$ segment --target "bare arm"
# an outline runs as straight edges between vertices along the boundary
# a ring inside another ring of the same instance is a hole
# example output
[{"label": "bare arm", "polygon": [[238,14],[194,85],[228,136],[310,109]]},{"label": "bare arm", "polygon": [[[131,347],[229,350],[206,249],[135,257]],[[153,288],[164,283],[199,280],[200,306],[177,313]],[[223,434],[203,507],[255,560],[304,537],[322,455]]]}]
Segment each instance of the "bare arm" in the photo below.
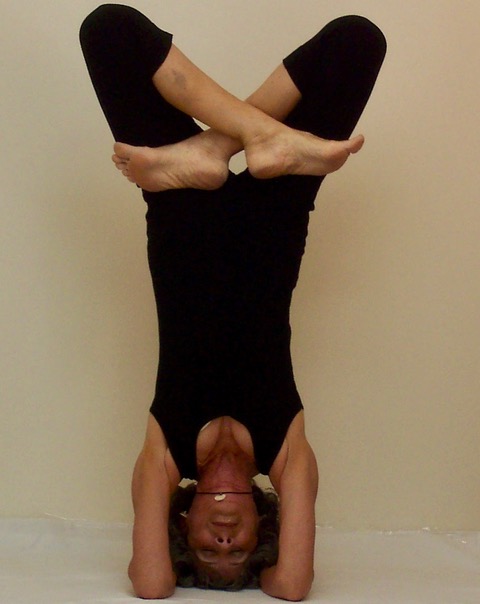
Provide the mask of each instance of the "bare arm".
[{"label": "bare arm", "polygon": [[153,439],[151,433],[155,428],[150,418],[146,443],[135,465],[132,483],[132,494],[135,516],[133,532],[133,555],[129,568],[129,574],[136,596],[147,599],[167,598],[174,593],[176,580],[169,553],[168,522],[170,495],[174,486],[168,476],[165,466],[165,448],[162,435],[156,434]]},{"label": "bare arm", "polygon": [[309,593],[313,581],[314,573],[315,513],[315,502],[318,485],[318,471],[314,454],[303,432],[303,415],[302,422],[287,441],[288,446],[287,459],[280,473],[270,476],[280,498],[280,518],[279,557],[276,565],[263,571],[261,577],[261,589],[270,596],[294,601],[301,600]]}]

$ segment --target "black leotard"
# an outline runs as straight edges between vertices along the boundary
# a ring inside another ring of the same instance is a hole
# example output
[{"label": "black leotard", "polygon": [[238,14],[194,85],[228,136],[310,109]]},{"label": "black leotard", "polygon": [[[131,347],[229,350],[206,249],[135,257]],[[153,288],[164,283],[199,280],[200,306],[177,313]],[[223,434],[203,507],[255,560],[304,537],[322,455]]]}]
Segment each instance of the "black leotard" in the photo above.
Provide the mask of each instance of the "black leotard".
[{"label": "black leotard", "polygon": [[[182,190],[143,194],[147,205],[148,256],[157,306],[160,334],[160,358],[155,397],[150,410],[163,430],[180,472],[184,477],[196,478],[195,446],[199,430],[207,421],[227,414],[245,425],[251,434],[258,470],[268,474],[294,416],[303,408],[294,381],[290,353],[289,308],[305,245],[309,215],[323,177],[289,176],[263,181],[254,179],[247,171],[239,175],[231,174],[225,186],[216,191]],[[167,103],[152,85],[152,76],[168,54],[172,38],[134,9],[118,5],[104,5],[88,16],[81,28],[82,48],[97,95],[116,140],[136,145],[159,146],[180,141],[199,132],[201,128],[189,117]],[[287,125],[330,139],[348,139],[368,99],[385,53],[385,40],[379,29],[365,18],[353,16],[336,19],[283,61],[284,65],[303,97],[288,117]]]},{"label": "black leotard", "polygon": [[[214,194],[175,192],[163,196],[161,204],[149,204],[149,252],[159,316],[161,351],[155,398],[150,410],[164,431],[169,447],[182,475],[196,478],[195,444],[199,430],[208,421],[220,416],[229,415],[246,426],[252,438],[258,471],[267,474],[285,437],[289,425],[302,406],[294,381],[290,352],[289,307],[306,235],[308,214],[301,199],[294,209],[267,180],[261,186],[247,174],[231,177],[227,185]],[[294,256],[291,249],[301,245]]]}]

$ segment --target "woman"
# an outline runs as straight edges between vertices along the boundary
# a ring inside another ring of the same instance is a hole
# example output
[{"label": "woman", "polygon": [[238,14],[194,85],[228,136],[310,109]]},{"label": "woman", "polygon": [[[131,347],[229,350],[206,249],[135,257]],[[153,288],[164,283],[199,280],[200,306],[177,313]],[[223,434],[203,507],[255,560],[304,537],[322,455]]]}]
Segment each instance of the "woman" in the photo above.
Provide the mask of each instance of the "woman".
[{"label": "woman", "polygon": [[[138,597],[159,598],[171,596],[177,583],[230,588],[250,584],[253,571],[264,593],[294,601],[305,597],[312,585],[315,525],[314,510],[318,478],[315,458],[305,436],[303,407],[295,386],[290,355],[289,308],[305,245],[309,213],[324,175],[340,168],[364,144],[361,136],[349,139],[368,99],[385,54],[385,39],[376,26],[360,16],[336,19],[286,59],[245,103],[235,99],[198,69],[172,43],[172,38],[135,10],[121,5],[103,5],[87,17],[81,29],[81,44],[94,87],[116,141],[113,160],[120,172],[142,189],[147,206],[148,254],[158,312],[161,350],[155,397],[150,410],[145,443],[135,467],[132,486],[135,515],[132,558],[128,572]],[[257,473],[267,474],[280,498],[278,552],[264,545],[271,539],[277,516],[252,480]],[[248,169],[237,176],[228,171],[229,158],[244,148]],[[198,483],[171,500],[182,478],[192,478]],[[180,535],[186,545],[178,559],[174,542]],[[211,127],[203,132],[192,117]]]}]

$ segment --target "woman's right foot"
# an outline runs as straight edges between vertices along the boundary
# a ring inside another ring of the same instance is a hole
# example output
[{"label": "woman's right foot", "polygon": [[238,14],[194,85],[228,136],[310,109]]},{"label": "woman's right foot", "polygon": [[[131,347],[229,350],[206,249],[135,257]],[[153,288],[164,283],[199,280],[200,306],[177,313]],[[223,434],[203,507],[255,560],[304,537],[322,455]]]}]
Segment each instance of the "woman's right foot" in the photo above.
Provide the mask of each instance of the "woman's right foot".
[{"label": "woman's right foot", "polygon": [[134,146],[123,143],[115,143],[114,148],[114,154],[112,158],[117,168],[132,182],[149,192],[157,192],[172,189],[180,189],[189,188],[209,190],[220,188],[225,182],[228,176],[228,160],[216,152],[214,148],[205,141],[201,134],[177,143],[156,148]]},{"label": "woman's right foot", "polygon": [[272,132],[254,137],[245,146],[246,159],[249,170],[254,177],[264,179],[290,174],[299,175],[325,175],[340,169],[351,154],[360,150],[364,142],[364,138],[360,135],[348,140],[342,141],[326,140],[305,132],[285,127]]}]

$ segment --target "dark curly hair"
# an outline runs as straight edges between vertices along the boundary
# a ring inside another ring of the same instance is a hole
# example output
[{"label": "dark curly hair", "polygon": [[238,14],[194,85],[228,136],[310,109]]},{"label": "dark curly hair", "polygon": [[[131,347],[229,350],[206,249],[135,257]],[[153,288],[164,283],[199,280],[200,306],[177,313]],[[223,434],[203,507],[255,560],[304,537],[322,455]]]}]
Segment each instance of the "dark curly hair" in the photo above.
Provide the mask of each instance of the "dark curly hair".
[{"label": "dark curly hair", "polygon": [[259,588],[260,574],[263,569],[275,565],[278,558],[278,537],[279,533],[278,502],[278,497],[273,490],[264,491],[254,483],[252,486],[254,502],[260,519],[257,537],[257,546],[249,557],[241,574],[234,581],[225,579],[219,575],[214,576],[210,575],[204,570],[198,567],[194,554],[188,544],[182,514],[189,511],[196,492],[196,484],[193,483],[185,487],[179,486],[171,498],[169,522],[169,534],[170,554],[174,570],[177,577],[177,585],[183,587],[196,587],[206,589],[219,589],[231,591],[236,591],[245,588]]}]

